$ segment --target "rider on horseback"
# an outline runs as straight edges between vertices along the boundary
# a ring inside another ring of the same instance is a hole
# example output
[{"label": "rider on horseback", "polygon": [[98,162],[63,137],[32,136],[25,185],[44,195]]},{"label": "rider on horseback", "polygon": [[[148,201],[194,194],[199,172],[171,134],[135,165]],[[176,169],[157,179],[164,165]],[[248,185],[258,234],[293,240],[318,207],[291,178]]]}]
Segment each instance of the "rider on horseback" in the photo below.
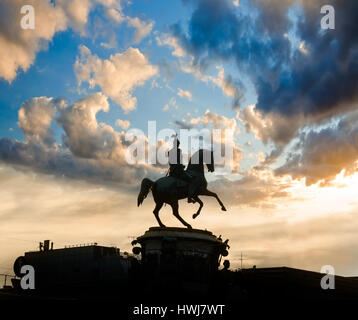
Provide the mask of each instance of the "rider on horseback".
[{"label": "rider on horseback", "polygon": [[189,174],[184,171],[185,166],[182,163],[182,151],[179,147],[180,143],[179,139],[176,136],[173,143],[173,148],[168,152],[169,158],[169,176],[175,177],[175,178],[183,180],[187,182],[189,186],[188,191],[188,203],[192,202],[196,202],[192,199],[194,195],[195,190],[194,186],[191,186],[192,182],[192,178]]},{"label": "rider on horseback", "polygon": [[[182,218],[179,213],[179,200],[184,199],[189,196],[200,205],[197,211],[193,216],[193,220],[199,215],[203,206],[203,203],[198,195],[208,196],[216,198],[221,207],[221,210],[226,211],[226,208],[219,198],[217,194],[207,189],[208,184],[205,178],[204,164],[206,165],[209,172],[214,172],[214,159],[213,150],[204,149],[200,149],[191,156],[185,172],[181,161],[181,152],[179,148],[179,142],[176,138],[173,148],[170,152],[171,156],[170,163],[170,177],[162,177],[154,181],[147,178],[143,179],[141,183],[141,188],[137,200],[137,205],[140,206],[151,191],[156,205],[153,212],[160,227],[165,227],[159,217],[159,212],[164,204],[169,204],[172,208],[174,216],[184,225],[188,228],[192,226]],[[188,186],[178,183],[180,178],[184,180],[185,174],[189,173],[191,178],[188,182]],[[178,177],[173,179],[173,176]]]},{"label": "rider on horseback", "polygon": [[171,176],[175,177],[179,179],[183,179],[184,174],[185,176],[184,167],[185,167],[182,163],[182,152],[180,148],[179,149],[180,141],[176,138],[175,137],[173,144],[173,148],[168,152],[169,158],[169,176]]}]

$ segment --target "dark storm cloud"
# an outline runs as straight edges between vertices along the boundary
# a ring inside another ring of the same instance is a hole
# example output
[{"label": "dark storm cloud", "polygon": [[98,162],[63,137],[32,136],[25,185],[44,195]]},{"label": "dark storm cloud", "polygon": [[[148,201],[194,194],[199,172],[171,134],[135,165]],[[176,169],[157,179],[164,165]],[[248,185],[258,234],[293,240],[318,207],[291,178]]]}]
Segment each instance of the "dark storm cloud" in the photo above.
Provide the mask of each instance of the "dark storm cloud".
[{"label": "dark storm cloud", "polygon": [[[256,89],[258,97],[256,109],[264,114],[275,113],[290,120],[298,114],[305,116],[305,122],[316,121],[338,114],[354,106],[358,99],[358,52],[357,48],[358,38],[358,4],[357,0],[335,1],[311,1],[273,0],[269,1],[257,0],[249,2],[251,18],[240,9],[235,10],[230,1],[202,0],[194,3],[195,8],[186,30],[179,24],[173,25],[172,30],[186,51],[194,56],[194,62],[203,69],[216,59],[236,61],[238,70],[248,72]],[[320,12],[321,5],[333,4],[336,14],[336,30],[324,31],[319,27],[322,16]],[[307,53],[291,49],[290,39],[284,35],[293,30],[294,24],[289,15],[289,10],[296,10],[297,14],[296,34],[307,49]]]},{"label": "dark storm cloud", "polygon": [[[176,24],[172,26],[172,31],[175,37],[179,39],[180,43],[188,52],[194,56],[194,63],[202,68],[207,67],[209,63],[217,59],[224,60],[235,60],[240,70],[253,71],[259,72],[265,66],[268,73],[274,73],[277,68],[288,60],[290,52],[290,44],[287,38],[284,38],[282,33],[273,32],[269,38],[265,36],[266,29],[260,24],[256,24],[259,18],[252,16],[243,15],[240,11],[235,11],[233,7],[229,1],[207,0],[202,0],[197,2],[198,4],[190,19],[187,32],[185,32],[180,24]],[[285,25],[289,24],[288,19]],[[250,76],[254,76],[253,72]]]},{"label": "dark storm cloud", "polygon": [[260,77],[257,83],[258,95],[258,101],[257,108],[266,112],[275,111],[288,116],[301,112],[306,115],[319,118],[334,115],[354,106],[358,99],[358,54],[357,50],[358,38],[358,2],[354,0],[345,1],[331,1],[336,13],[336,29],[323,32],[320,27],[320,7],[327,2],[316,1],[303,2],[304,15],[300,17],[297,27],[298,34],[307,48],[308,54],[295,53],[291,62],[289,70],[281,70],[278,77],[278,87],[274,89],[265,77]]}]

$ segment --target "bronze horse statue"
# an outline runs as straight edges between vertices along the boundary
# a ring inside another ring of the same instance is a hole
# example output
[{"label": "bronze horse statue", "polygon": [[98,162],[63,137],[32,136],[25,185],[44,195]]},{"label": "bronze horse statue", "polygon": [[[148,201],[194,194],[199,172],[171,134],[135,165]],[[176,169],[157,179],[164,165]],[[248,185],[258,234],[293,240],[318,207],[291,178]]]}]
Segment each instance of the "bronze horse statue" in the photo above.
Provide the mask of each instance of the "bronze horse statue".
[{"label": "bronze horse statue", "polygon": [[[168,176],[167,177],[163,177],[154,182],[147,178],[142,180],[140,192],[138,196],[137,205],[141,206],[151,189],[156,206],[153,212],[161,228],[166,226],[159,219],[159,212],[164,203],[169,204],[172,208],[174,216],[183,224],[188,228],[192,228],[179,214],[178,207],[178,200],[184,199],[188,197],[189,184],[183,180]],[[197,187],[193,200],[199,203],[199,208],[193,216],[193,220],[199,215],[204,203],[199,199],[198,195],[202,195],[206,196],[215,197],[221,206],[221,210],[226,211],[226,208],[219,198],[217,194],[208,190],[204,172],[204,163],[205,163],[209,172],[214,172],[214,161],[213,152],[205,149],[200,149],[192,156],[187,167],[186,172],[197,181]]]}]

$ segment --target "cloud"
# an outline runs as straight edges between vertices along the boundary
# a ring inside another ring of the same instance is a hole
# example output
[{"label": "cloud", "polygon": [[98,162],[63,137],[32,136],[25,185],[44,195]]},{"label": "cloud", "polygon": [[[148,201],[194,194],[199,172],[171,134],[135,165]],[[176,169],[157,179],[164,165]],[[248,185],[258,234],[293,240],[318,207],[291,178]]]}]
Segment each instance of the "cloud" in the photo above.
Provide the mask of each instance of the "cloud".
[{"label": "cloud", "polygon": [[208,109],[207,109],[203,115],[198,117],[194,117],[189,113],[180,121],[176,121],[177,125],[187,129],[191,129],[195,128],[199,129],[203,128],[218,129],[225,129],[232,130],[237,135],[240,131],[235,118],[228,118],[217,113],[214,113]]},{"label": "cloud", "polygon": [[130,126],[130,121],[126,120],[117,119],[116,121],[116,125],[124,129],[125,130],[127,130]]},{"label": "cloud", "polygon": [[189,117],[189,121],[190,125],[194,126],[200,124],[204,125],[206,127],[210,125],[217,129],[230,129],[235,131],[238,130],[237,123],[235,119],[236,118],[228,118],[219,114],[211,112],[208,108],[203,115],[204,116],[195,118]]},{"label": "cloud", "polygon": [[125,17],[120,10],[118,10],[114,8],[109,8],[106,12],[108,18],[111,19],[117,23],[120,24],[125,21]]},{"label": "cloud", "polygon": [[278,113],[273,113],[265,114],[257,109],[256,105],[251,105],[237,112],[237,117],[244,125],[247,131],[248,132],[252,131],[257,139],[259,139],[266,144],[271,141],[280,146],[284,146],[290,142],[295,136],[298,130],[303,124],[305,120],[303,116],[297,117],[294,120],[283,116]]},{"label": "cloud", "polygon": [[109,37],[109,41],[107,42],[101,42],[100,45],[105,48],[108,49],[113,49],[117,47],[117,41],[114,33],[112,33]]},{"label": "cloud", "polygon": [[[221,178],[211,183],[209,188],[222,195],[222,201],[230,206],[264,208],[274,208],[276,205],[276,200],[281,198],[286,199],[290,198],[291,195],[289,189],[290,185],[283,181],[274,177],[273,174],[268,171],[259,173],[254,170],[246,173],[241,179],[233,181],[225,178]],[[225,193],[221,192],[225,189]]]},{"label": "cloud", "polygon": [[[171,29],[172,35],[179,41],[179,45],[183,47],[186,51],[194,57],[194,64],[203,70],[207,68],[211,62],[220,60],[227,61],[233,58],[242,63],[242,67],[247,66],[247,59],[254,60],[255,64],[260,61],[258,58],[264,58],[264,50],[268,49],[265,54],[271,53],[270,43],[276,39],[259,39],[260,34],[255,32],[255,20],[253,17],[245,16],[242,11],[233,10],[233,5],[228,1],[218,1],[214,0],[206,1],[202,0],[193,3],[194,7],[193,13],[189,20],[187,30],[183,30],[182,25],[178,24],[173,25]],[[281,58],[282,52],[275,52],[274,62]],[[262,62],[266,60],[262,59]]]},{"label": "cloud", "polygon": [[144,38],[148,36],[152,30],[154,25],[154,21],[145,22],[137,17],[133,17],[127,16],[123,13],[121,5],[114,8],[110,6],[109,7],[106,12],[107,17],[111,20],[117,24],[121,24],[125,22],[127,23],[127,25],[135,29],[134,37],[133,40],[133,44],[137,44],[141,42]]},{"label": "cloud", "polygon": [[301,52],[306,55],[309,53],[309,52],[304,41],[302,41],[299,46],[299,48],[300,52]]},{"label": "cloud", "polygon": [[175,126],[181,129],[185,129],[187,130],[192,129],[192,125],[191,125],[184,119],[180,120],[177,120],[174,122]]},{"label": "cloud", "polygon": [[55,139],[54,140],[53,134],[50,128],[51,123],[54,117],[56,107],[54,103],[54,99],[45,97],[37,97],[39,98],[34,98],[23,103],[18,113],[19,125],[27,139],[45,143],[50,145],[54,143]]},{"label": "cloud", "polygon": [[92,6],[94,2],[90,0],[73,0],[71,1],[60,1],[60,4],[64,9],[67,14],[68,20],[69,25],[75,30],[79,32],[83,35],[85,34],[85,27],[88,21],[88,16]]},{"label": "cloud", "polygon": [[233,110],[234,109],[236,109],[240,107],[243,101],[244,97],[244,91],[242,83],[238,80],[236,81],[230,76],[225,76],[224,68],[220,67],[216,67],[219,71],[217,77],[212,76],[208,76],[205,80],[205,76],[203,80],[210,81],[222,89],[224,96],[228,96],[233,98],[232,103]]},{"label": "cloud", "polygon": [[[258,96],[258,109],[267,112],[276,111],[282,114],[292,116],[301,113],[317,119],[327,118],[353,108],[358,99],[356,82],[352,80],[357,77],[358,68],[356,63],[358,39],[354,34],[353,30],[357,30],[358,24],[354,12],[358,9],[358,5],[356,1],[349,0],[344,2],[338,1],[329,1],[335,7],[337,24],[334,32],[322,32],[319,21],[321,17],[319,13],[324,1],[302,1],[303,16],[299,18],[297,26],[297,34],[308,53],[295,52],[288,68],[281,67],[276,77],[277,81],[276,85],[272,85],[264,77],[260,77],[257,84]],[[273,14],[269,18],[277,17],[282,20],[286,11],[279,10]],[[277,8],[282,4],[272,0],[273,5]]]},{"label": "cloud", "polygon": [[179,41],[177,38],[166,33],[164,33],[160,36],[157,36],[156,39],[158,45],[161,46],[168,46],[173,49],[172,54],[174,56],[178,57],[182,57],[186,55],[185,50],[179,45]]},{"label": "cloud", "polygon": [[183,90],[180,88],[178,88],[178,93],[177,93],[179,97],[188,99],[190,101],[192,100],[192,96],[191,92],[187,90]]},{"label": "cloud", "polygon": [[62,127],[66,133],[63,138],[65,144],[75,156],[86,158],[106,158],[113,157],[113,151],[119,143],[118,138],[113,129],[109,126],[97,123],[96,114],[100,111],[108,112],[109,108],[109,104],[106,97],[101,93],[94,93],[74,103],[72,106],[60,109],[57,121]]},{"label": "cloud", "polygon": [[13,166],[20,170],[21,168],[30,170],[36,172],[90,182],[98,185],[117,186],[121,185],[136,186],[139,180],[151,174],[149,168],[142,166],[130,166],[120,162],[112,158],[107,159],[101,158],[96,159],[92,158],[82,158],[74,156],[67,148],[60,147],[46,148],[42,145],[31,142],[27,143],[3,137],[0,141],[0,162]]},{"label": "cloud", "polygon": [[169,102],[169,103],[165,105],[162,109],[163,111],[167,111],[172,110],[172,111],[177,110],[179,109],[178,105],[176,103],[176,99],[173,97],[172,97]]},{"label": "cloud", "polygon": [[239,108],[243,102],[244,98],[244,93],[245,91],[242,83],[239,79],[234,80],[232,76],[228,75],[225,75],[225,69],[221,66],[215,66],[218,71],[217,76],[205,74],[198,66],[194,64],[194,58],[190,57],[188,62],[181,61],[181,68],[183,72],[192,74],[198,79],[206,83],[206,84],[211,83],[223,90],[222,91],[224,96],[232,97],[232,108],[235,109]]},{"label": "cloud", "polygon": [[[48,44],[53,38],[56,33],[72,28],[76,32],[85,35],[87,22],[90,11],[98,4],[108,7],[118,8],[119,1],[89,0],[56,0],[56,6],[49,1],[28,0],[25,4],[23,0],[5,0],[0,2],[0,46],[2,49],[0,52],[0,76],[10,83],[14,80],[19,70],[27,71],[34,62],[37,53],[47,48]],[[35,30],[23,30],[20,25],[20,21],[23,16],[19,11],[24,4],[33,6],[35,11]]]},{"label": "cloud", "polygon": [[[192,74],[201,81],[205,82],[206,84],[211,83],[222,89],[224,96],[233,97],[232,106],[234,109],[238,108],[242,104],[244,96],[244,88],[240,80],[236,79],[229,75],[225,75],[224,69],[221,65],[215,67],[218,71],[217,76],[205,74],[201,67],[196,64],[194,55],[187,51],[180,43],[180,38],[164,33],[160,36],[157,36],[156,39],[159,46],[167,46],[172,49],[172,55],[178,57],[180,67],[183,72]],[[167,65],[164,63],[164,71],[167,71]]]},{"label": "cloud", "polygon": [[55,33],[66,29],[68,22],[66,13],[61,6],[54,8],[49,1],[39,1],[31,0],[25,3],[34,7],[36,14],[36,24],[35,29],[30,31],[21,29],[20,22],[22,17],[20,10],[24,4],[22,0],[5,0],[0,3],[0,46],[2,49],[0,52],[0,76],[10,83],[16,76],[18,69],[27,70],[34,61],[37,52],[43,49],[45,44],[52,39]]},{"label": "cloud", "polygon": [[278,175],[282,175],[286,174],[290,175],[295,179],[300,179],[305,178],[307,186],[319,182],[324,185],[335,179],[335,178],[343,169],[346,175],[350,175],[356,172],[358,168],[358,116],[356,112],[347,115],[334,127],[330,127],[317,131],[310,131],[306,133],[302,133],[299,140],[295,146],[294,151],[290,153],[285,163],[274,171]]},{"label": "cloud", "polygon": [[[132,165],[127,164],[125,156],[126,149],[129,143],[125,141],[125,132],[116,132],[111,126],[97,122],[96,115],[100,111],[107,112],[109,108],[107,98],[101,93],[94,93],[77,101],[71,105],[67,105],[63,100],[43,97],[29,99],[23,103],[19,111],[19,124],[23,131],[26,139],[22,141],[6,138],[0,139],[0,162],[21,169],[27,169],[37,172],[73,179],[82,180],[97,184],[110,185],[119,185],[124,184],[128,187],[135,184],[145,176],[157,177],[158,173],[155,168],[144,164]],[[62,144],[57,143],[54,139],[50,129],[52,124],[60,125],[63,131]]]},{"label": "cloud", "polygon": [[92,89],[98,84],[104,93],[121,106],[125,112],[129,112],[135,109],[137,104],[137,98],[132,96],[132,92],[136,87],[141,86],[158,72],[158,67],[151,65],[146,57],[138,49],[130,48],[124,52],[113,55],[107,60],[102,60],[96,55],[92,55],[90,50],[84,46],[80,46],[80,54],[76,61],[74,68],[76,76],[80,84],[87,81]]},{"label": "cloud", "polygon": [[141,21],[138,17],[132,18],[127,16],[127,20],[128,24],[136,29],[133,42],[135,44],[139,43],[142,39],[149,35],[154,25],[154,21],[149,22]]}]

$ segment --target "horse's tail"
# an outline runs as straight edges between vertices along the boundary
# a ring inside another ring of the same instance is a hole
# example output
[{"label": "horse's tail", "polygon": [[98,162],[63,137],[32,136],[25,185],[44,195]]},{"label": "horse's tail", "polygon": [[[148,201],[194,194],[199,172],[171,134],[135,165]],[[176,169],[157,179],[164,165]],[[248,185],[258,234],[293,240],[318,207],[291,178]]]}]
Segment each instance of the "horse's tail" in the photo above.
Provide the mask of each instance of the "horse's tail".
[{"label": "horse's tail", "polygon": [[154,184],[155,183],[151,180],[147,178],[146,178],[142,180],[140,193],[139,193],[137,201],[137,206],[140,206],[143,202],[144,200],[147,196],[151,189]]}]

